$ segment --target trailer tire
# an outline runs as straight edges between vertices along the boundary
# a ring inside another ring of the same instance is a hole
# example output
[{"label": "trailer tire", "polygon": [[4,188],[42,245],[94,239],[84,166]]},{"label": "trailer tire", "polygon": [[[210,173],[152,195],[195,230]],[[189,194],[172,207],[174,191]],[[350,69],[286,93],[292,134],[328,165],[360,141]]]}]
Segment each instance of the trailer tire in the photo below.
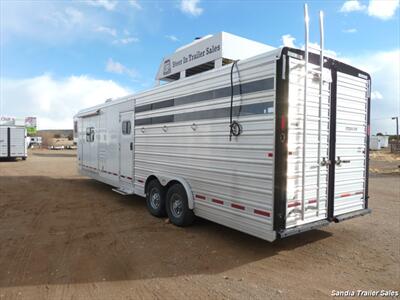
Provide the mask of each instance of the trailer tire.
[{"label": "trailer tire", "polygon": [[146,194],[146,202],[148,210],[152,215],[158,217],[162,217],[166,216],[165,203],[165,190],[162,186],[157,179],[152,179],[148,184]]},{"label": "trailer tire", "polygon": [[192,224],[195,218],[193,211],[189,209],[187,196],[185,188],[180,184],[173,184],[168,190],[166,198],[166,210],[169,218],[171,222],[175,225],[183,227],[188,226]]}]

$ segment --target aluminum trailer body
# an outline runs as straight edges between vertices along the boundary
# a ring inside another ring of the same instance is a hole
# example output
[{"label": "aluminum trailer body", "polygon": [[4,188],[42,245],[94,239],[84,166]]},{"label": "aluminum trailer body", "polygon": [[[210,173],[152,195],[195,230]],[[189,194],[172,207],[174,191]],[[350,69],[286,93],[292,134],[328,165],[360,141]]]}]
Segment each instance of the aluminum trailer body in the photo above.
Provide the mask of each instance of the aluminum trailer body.
[{"label": "aluminum trailer body", "polygon": [[25,126],[9,125],[0,125],[0,158],[18,158],[27,159],[27,143],[26,139],[27,133]]},{"label": "aluminum trailer body", "polygon": [[[122,194],[136,194],[147,198],[148,206],[153,198],[149,186],[157,182],[162,188],[161,197],[168,197],[170,187],[179,185],[186,195],[184,200],[192,214],[269,241],[368,213],[368,165],[370,86],[370,77],[367,73],[325,56],[323,66],[322,96],[319,98],[320,80],[310,72],[307,81],[307,116],[303,115],[305,68],[303,50],[283,47],[230,64],[159,86],[148,91],[118,99],[81,111],[74,117],[78,147],[78,166],[80,173],[110,185]],[[309,52],[309,69],[318,68],[320,55]],[[240,127],[239,136],[230,134],[231,114]],[[167,211],[173,211],[173,200],[167,200],[166,205],[171,204]],[[307,142],[303,157],[303,134]],[[302,182],[303,165],[306,178]],[[307,130],[302,130],[305,122]]]}]

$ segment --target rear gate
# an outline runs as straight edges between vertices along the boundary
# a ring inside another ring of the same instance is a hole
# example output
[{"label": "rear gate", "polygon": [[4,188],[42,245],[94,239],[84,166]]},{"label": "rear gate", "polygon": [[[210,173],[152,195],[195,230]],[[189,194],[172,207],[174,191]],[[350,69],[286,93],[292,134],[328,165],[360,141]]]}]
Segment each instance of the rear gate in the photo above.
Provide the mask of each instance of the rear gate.
[{"label": "rear gate", "polygon": [[[327,218],[328,180],[328,164],[320,163],[323,161],[327,162],[329,158],[329,139],[330,135],[329,128],[331,80],[330,70],[325,68],[322,89],[322,100],[319,99],[320,89],[319,66],[309,63],[309,70],[306,107],[307,115],[305,122],[306,128],[305,164],[304,185],[303,181],[303,137],[304,129],[303,125],[304,99],[304,76],[305,72],[304,61],[289,57],[289,64],[288,137],[287,199],[286,208],[286,229]],[[304,200],[303,197],[303,186],[304,188]]]},{"label": "rear gate", "polygon": [[369,88],[369,80],[342,73],[337,71],[336,106],[336,141],[334,158],[333,160],[335,164],[333,167],[335,171],[334,180],[334,196],[333,215],[335,216],[359,210],[364,209],[366,205],[365,201],[366,189],[367,142],[368,128],[367,123]]},{"label": "rear gate", "polygon": [[334,61],[328,62],[332,70],[324,68],[321,102],[319,98],[319,77],[317,65],[309,63],[310,74],[308,79],[306,113],[305,171],[303,184],[303,143],[304,73],[304,60],[290,57],[289,62],[288,131],[288,146],[286,204],[286,221],[285,228],[291,228],[319,221],[334,220],[339,220],[352,213],[366,208],[367,189],[368,125],[368,103],[370,88],[370,82],[366,75],[357,73],[351,68],[352,75],[337,71]]}]

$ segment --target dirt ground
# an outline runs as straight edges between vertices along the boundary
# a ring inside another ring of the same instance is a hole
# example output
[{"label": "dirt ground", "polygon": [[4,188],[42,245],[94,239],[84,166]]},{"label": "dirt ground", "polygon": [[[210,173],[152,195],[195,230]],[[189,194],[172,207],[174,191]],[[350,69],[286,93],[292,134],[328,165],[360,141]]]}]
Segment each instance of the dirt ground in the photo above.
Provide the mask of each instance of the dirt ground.
[{"label": "dirt ground", "polygon": [[148,214],[143,197],[116,195],[108,185],[77,175],[74,151],[61,151],[35,150],[26,161],[0,162],[0,299],[242,299],[330,299],[332,290],[379,290],[383,289],[400,290],[400,178],[398,174],[372,174],[370,178],[370,205],[372,214],[270,243],[199,218],[190,228],[178,228]]}]

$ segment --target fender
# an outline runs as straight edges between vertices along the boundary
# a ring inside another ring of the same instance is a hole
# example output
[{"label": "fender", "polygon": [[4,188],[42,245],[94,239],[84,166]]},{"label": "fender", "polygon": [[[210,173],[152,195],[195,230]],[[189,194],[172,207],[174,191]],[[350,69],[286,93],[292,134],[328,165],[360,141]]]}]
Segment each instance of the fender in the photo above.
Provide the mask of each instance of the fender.
[{"label": "fender", "polygon": [[[191,188],[189,184],[184,178],[180,177],[162,174],[151,174],[156,177],[161,184],[161,185],[165,187],[166,186],[172,181],[176,181],[180,183],[185,189],[187,196],[189,209],[193,210],[194,208],[194,199],[193,194]],[[147,185],[147,181],[146,179],[146,183]]]}]

